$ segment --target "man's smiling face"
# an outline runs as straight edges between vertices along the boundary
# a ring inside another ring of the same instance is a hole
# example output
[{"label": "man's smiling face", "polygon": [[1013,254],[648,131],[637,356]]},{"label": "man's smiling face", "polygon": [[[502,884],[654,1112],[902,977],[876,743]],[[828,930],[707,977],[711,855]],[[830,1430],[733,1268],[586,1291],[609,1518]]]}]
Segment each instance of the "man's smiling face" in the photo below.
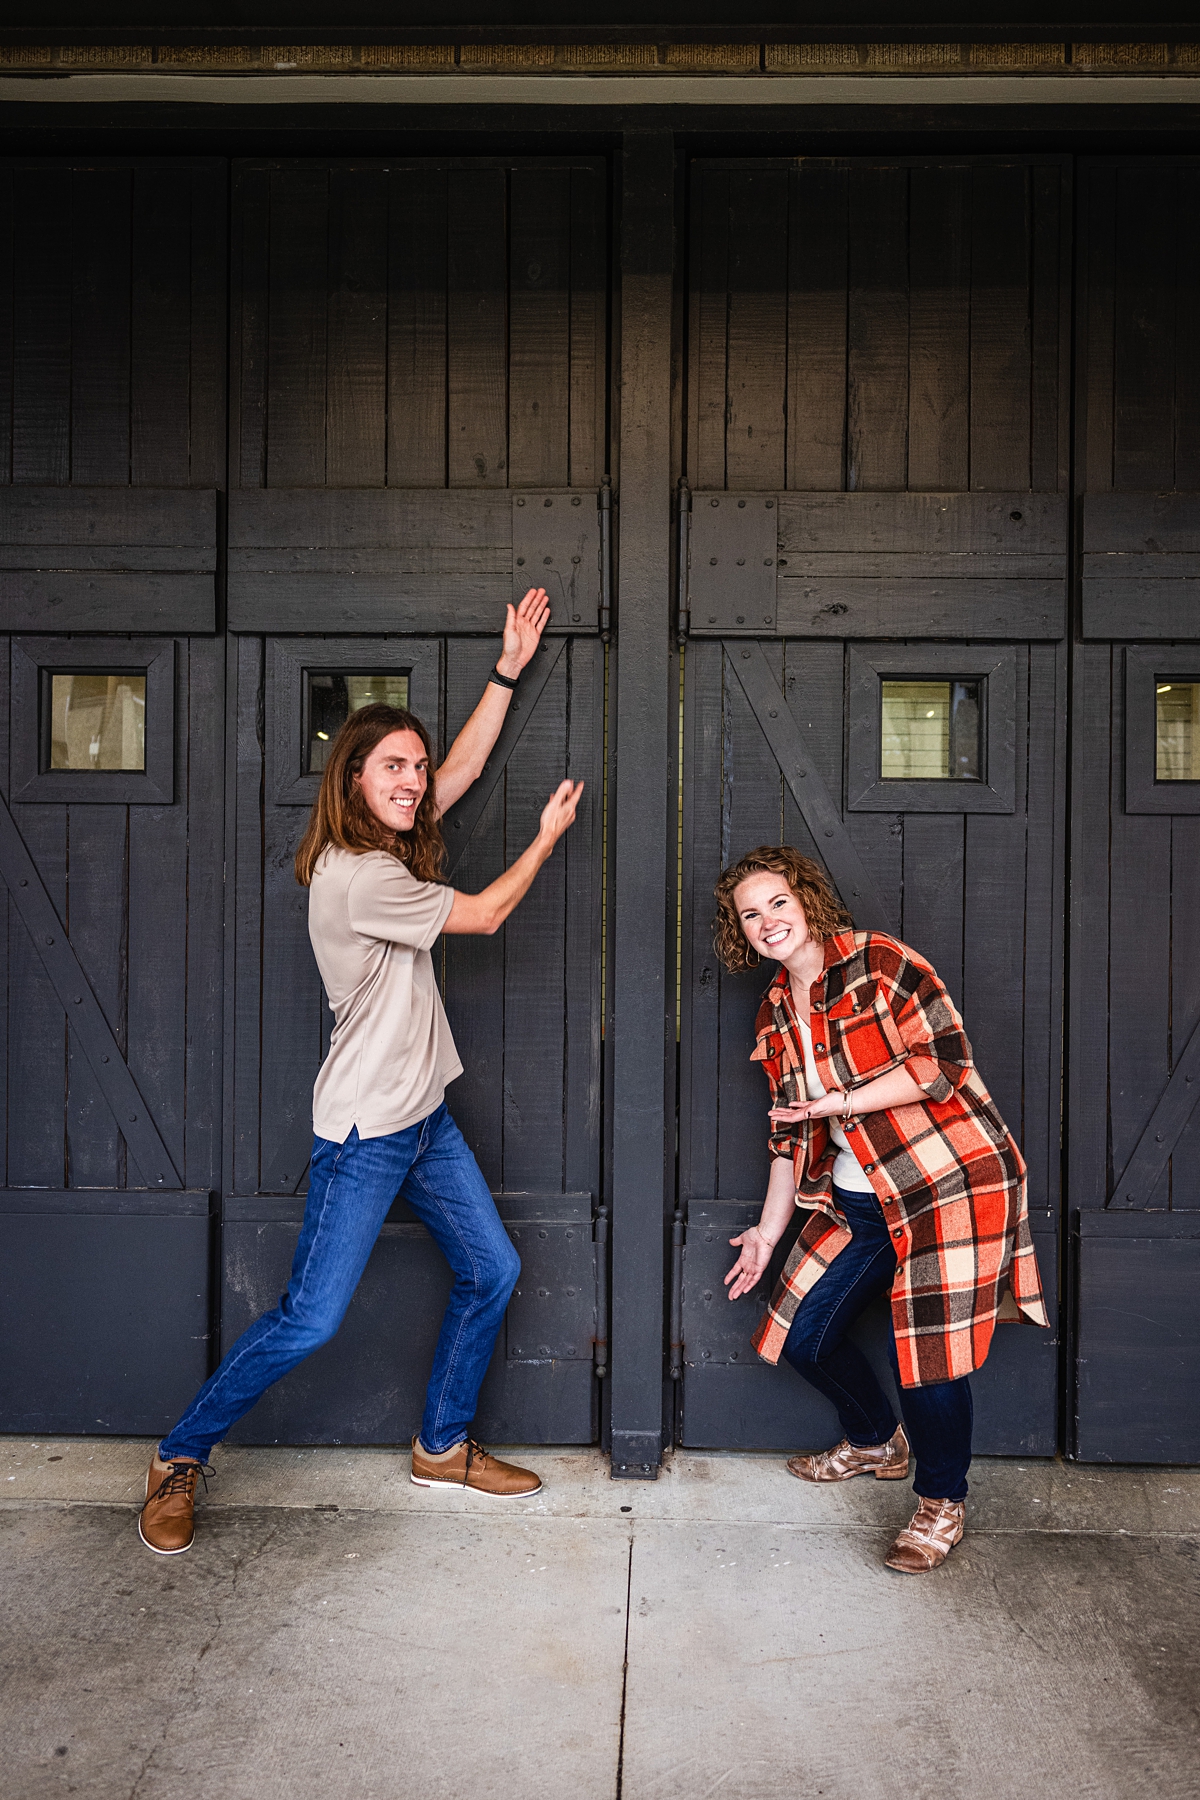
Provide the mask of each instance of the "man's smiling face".
[{"label": "man's smiling face", "polygon": [[418,807],[428,787],[428,757],[420,737],[412,730],[399,730],[383,738],[368,755],[361,774],[356,776],[371,813],[393,832],[411,830]]}]

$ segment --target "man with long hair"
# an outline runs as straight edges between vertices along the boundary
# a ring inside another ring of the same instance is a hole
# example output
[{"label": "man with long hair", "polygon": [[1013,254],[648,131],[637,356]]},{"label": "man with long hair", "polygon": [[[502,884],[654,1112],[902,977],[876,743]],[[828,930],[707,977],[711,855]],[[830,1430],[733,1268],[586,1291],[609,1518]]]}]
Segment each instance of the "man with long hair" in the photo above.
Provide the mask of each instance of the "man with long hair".
[{"label": "man with long hair", "polygon": [[436,772],[427,728],[409,711],[375,703],[350,714],[331,747],[317,800],[295,859],[296,878],[310,890],[308,930],[336,1023],[314,1090],[314,1143],[305,1216],[286,1293],[237,1340],[153,1456],[138,1530],[145,1545],[163,1555],[191,1547],[196,1483],[213,1448],[271,1385],[336,1333],[394,1198],[401,1193],[444,1252],[455,1278],[435,1352],[420,1433],[413,1441],[412,1481],[427,1488],[464,1487],[499,1498],[528,1497],[542,1486],[536,1474],[488,1455],[470,1435],[477,1396],[520,1265],[480,1170],[444,1103],[444,1087],[462,1072],[435,980],[430,950],[440,933],[492,935],[516,907],[574,818],[583,783],[563,780],[543,810],[537,836],[507,871],[476,896],[459,893],[439,881],[444,855],[439,819],[481,773],[500,730],[521,670],[536,650],[550,612],[545,591],[537,588],[507,610],[502,654],[479,703]]}]

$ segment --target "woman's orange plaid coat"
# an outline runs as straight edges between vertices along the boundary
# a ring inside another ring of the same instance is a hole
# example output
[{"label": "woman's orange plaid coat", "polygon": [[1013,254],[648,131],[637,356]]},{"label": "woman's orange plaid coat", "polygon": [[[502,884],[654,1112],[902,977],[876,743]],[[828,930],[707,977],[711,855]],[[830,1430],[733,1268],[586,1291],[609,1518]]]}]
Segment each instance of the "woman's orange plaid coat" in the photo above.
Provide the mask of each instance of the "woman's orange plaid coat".
[{"label": "woman's orange plaid coat", "polygon": [[[892,1292],[892,1313],[902,1384],[909,1388],[957,1379],[979,1368],[987,1357],[1000,1305],[1009,1287],[1020,1313],[1042,1326],[1047,1320],[1028,1221],[1025,1163],[975,1068],[962,1020],[932,967],[914,951],[886,934],[844,932],[827,939],[823,975],[810,987],[812,1050],[825,1088],[852,1089],[903,1065],[928,1097],[925,1101],[856,1118],[843,1129],[890,1223],[898,1264]],[[794,1160],[797,1206],[815,1209],[799,1235],[753,1342],[763,1360],[776,1364],[798,1306],[852,1235],[831,1194],[834,1151],[825,1118],[780,1127],[771,1137],[771,1154]],[[753,1056],[767,1071],[773,1106],[804,1100],[803,1053],[786,970],[780,969],[760,1004]]]}]

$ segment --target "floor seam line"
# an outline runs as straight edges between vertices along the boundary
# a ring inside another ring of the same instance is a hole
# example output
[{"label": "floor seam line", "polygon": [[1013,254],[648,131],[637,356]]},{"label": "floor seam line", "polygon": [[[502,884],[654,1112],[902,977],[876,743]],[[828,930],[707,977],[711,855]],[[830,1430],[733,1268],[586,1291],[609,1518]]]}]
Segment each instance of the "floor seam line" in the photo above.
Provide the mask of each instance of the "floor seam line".
[{"label": "floor seam line", "polygon": [[619,1730],[618,1751],[614,1800],[623,1800],[624,1758],[625,1743],[627,1688],[628,1680],[632,1582],[632,1562],[634,1542],[634,1535],[631,1528],[629,1538],[627,1573],[627,1587]]}]

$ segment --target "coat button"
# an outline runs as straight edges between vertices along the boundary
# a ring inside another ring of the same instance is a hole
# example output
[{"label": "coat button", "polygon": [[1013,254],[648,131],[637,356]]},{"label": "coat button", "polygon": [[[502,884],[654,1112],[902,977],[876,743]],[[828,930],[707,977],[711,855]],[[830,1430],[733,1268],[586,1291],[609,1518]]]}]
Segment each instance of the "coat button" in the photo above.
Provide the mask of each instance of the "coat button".
[{"label": "coat button", "polygon": [[864,1165],[864,1173],[869,1174],[875,1172],[876,1166],[873,1162],[871,1162]]},{"label": "coat button", "polygon": [[854,1132],[857,1128],[854,1122],[850,1121],[845,1125],[844,1130],[846,1134]]},{"label": "coat button", "polygon": [[826,1047],[821,1044],[816,1044],[814,1047],[814,1055],[818,1057],[824,1056],[827,1054]]},{"label": "coat button", "polygon": [[894,1229],[892,1234],[894,1238],[902,1238],[903,1233],[901,1228]]}]

